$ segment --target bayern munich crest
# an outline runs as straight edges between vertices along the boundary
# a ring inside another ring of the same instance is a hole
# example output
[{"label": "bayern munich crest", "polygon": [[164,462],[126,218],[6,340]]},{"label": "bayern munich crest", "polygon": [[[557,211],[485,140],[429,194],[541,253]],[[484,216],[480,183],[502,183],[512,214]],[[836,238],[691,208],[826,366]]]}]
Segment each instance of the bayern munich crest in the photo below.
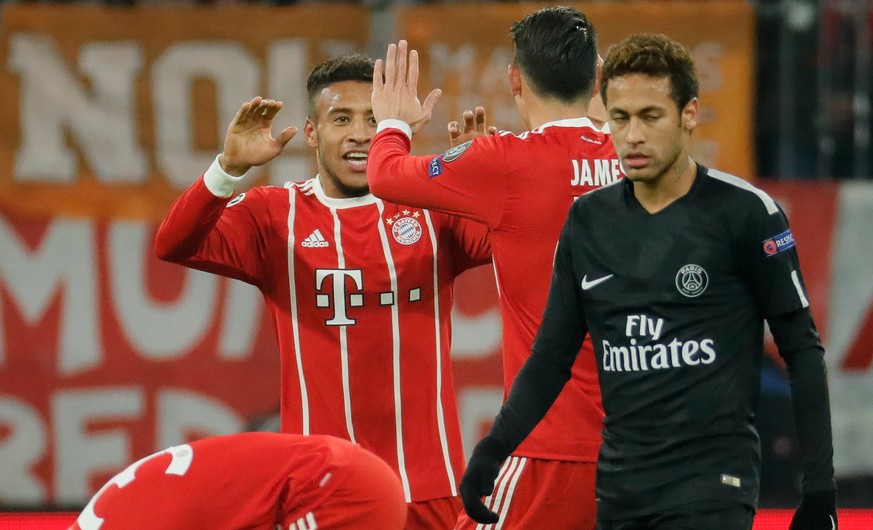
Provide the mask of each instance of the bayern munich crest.
[{"label": "bayern munich crest", "polygon": [[420,238],[422,234],[422,228],[418,220],[411,217],[402,217],[392,223],[392,235],[397,242],[403,245],[411,245],[417,242]]},{"label": "bayern munich crest", "polygon": [[692,264],[687,264],[678,270],[675,280],[676,286],[679,292],[686,297],[693,298],[702,294],[706,289],[709,281],[707,271],[698,265]]}]

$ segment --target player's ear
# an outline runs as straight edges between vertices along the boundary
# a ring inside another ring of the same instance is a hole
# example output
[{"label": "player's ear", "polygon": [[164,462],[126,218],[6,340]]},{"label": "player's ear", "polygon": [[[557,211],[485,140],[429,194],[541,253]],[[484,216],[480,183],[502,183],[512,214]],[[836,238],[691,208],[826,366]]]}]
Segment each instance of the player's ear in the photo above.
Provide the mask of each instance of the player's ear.
[{"label": "player's ear", "polygon": [[518,67],[514,64],[510,64],[508,67],[508,76],[510,88],[512,96],[516,97],[521,95],[522,90],[522,86],[521,73]]},{"label": "player's ear", "polygon": [[307,116],[304,127],[303,129],[307,145],[314,148],[318,148],[318,140],[316,127],[314,122],[311,117]]},{"label": "player's ear", "polygon": [[689,133],[696,127],[697,123],[699,107],[699,100],[695,97],[688,102],[682,110],[681,117],[681,123],[683,130]]}]

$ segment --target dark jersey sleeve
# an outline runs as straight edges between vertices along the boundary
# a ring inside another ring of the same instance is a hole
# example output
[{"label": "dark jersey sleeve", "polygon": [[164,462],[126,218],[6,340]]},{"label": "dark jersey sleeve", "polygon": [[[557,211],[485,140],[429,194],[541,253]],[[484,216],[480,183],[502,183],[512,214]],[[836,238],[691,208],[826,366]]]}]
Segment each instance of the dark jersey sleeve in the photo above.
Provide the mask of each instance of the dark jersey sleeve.
[{"label": "dark jersey sleeve", "polygon": [[268,215],[267,206],[259,189],[255,188],[232,199],[218,197],[209,190],[201,177],[178,198],[158,229],[155,240],[155,249],[159,258],[197,269],[244,281],[262,288],[267,280],[264,273],[268,259],[266,240],[262,233],[263,223],[258,219]]},{"label": "dark jersey sleeve", "polygon": [[833,449],[830,410],[824,351],[809,309],[805,308],[790,313],[769,319],[768,324],[780,354],[785,360],[789,375],[796,433],[799,441],[804,471],[803,492],[810,493],[835,489],[833,462]]},{"label": "dark jersey sleeve", "polygon": [[750,211],[747,225],[744,229],[741,255],[744,256],[746,279],[758,307],[765,318],[781,315],[809,306],[800,270],[794,238],[784,212],[774,201],[767,196],[762,197],[767,200],[756,201]]},{"label": "dark jersey sleeve", "polygon": [[571,369],[585,337],[587,330],[572,263],[572,241],[575,234],[571,214],[566,221],[558,243],[550,289],[542,322],[532,348],[532,353],[519,372],[489,434],[510,452],[515,449],[543,418],[571,376]]},{"label": "dark jersey sleeve", "polygon": [[765,195],[764,200],[756,203],[751,213],[745,251],[747,271],[747,281],[759,309],[767,321],[781,356],[785,359],[789,374],[795,425],[801,450],[804,470],[803,488],[806,493],[835,489],[833,465],[833,452],[829,400],[823,349],[810,312],[794,240],[787,218],[781,208]]}]

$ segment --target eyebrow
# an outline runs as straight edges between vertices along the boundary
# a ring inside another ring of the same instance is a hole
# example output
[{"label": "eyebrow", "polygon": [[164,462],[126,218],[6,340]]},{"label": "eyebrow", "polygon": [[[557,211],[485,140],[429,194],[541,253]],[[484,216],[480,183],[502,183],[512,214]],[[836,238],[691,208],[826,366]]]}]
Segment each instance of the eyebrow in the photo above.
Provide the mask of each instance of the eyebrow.
[{"label": "eyebrow", "polygon": [[[327,115],[332,115],[338,113],[345,113],[352,114],[356,112],[353,108],[349,107],[332,107],[328,109]],[[372,114],[373,112],[372,108],[368,108],[364,114]]]}]

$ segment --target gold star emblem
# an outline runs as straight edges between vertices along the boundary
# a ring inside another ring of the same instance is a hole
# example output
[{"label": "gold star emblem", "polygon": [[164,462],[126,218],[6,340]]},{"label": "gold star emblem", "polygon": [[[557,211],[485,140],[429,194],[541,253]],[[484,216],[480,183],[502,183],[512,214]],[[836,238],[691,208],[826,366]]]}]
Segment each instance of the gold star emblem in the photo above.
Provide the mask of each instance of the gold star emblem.
[{"label": "gold star emblem", "polygon": [[416,218],[420,217],[420,213],[417,211],[413,213],[413,217]]},{"label": "gold star emblem", "polygon": [[410,211],[408,210],[403,210],[402,214],[408,216],[410,213]]},{"label": "gold star emblem", "polygon": [[399,212],[397,213],[393,216],[394,219],[398,219],[400,217],[400,213]]},{"label": "gold star emblem", "polygon": [[393,219],[391,218],[387,218],[386,221],[387,224],[390,225],[393,223]]}]

